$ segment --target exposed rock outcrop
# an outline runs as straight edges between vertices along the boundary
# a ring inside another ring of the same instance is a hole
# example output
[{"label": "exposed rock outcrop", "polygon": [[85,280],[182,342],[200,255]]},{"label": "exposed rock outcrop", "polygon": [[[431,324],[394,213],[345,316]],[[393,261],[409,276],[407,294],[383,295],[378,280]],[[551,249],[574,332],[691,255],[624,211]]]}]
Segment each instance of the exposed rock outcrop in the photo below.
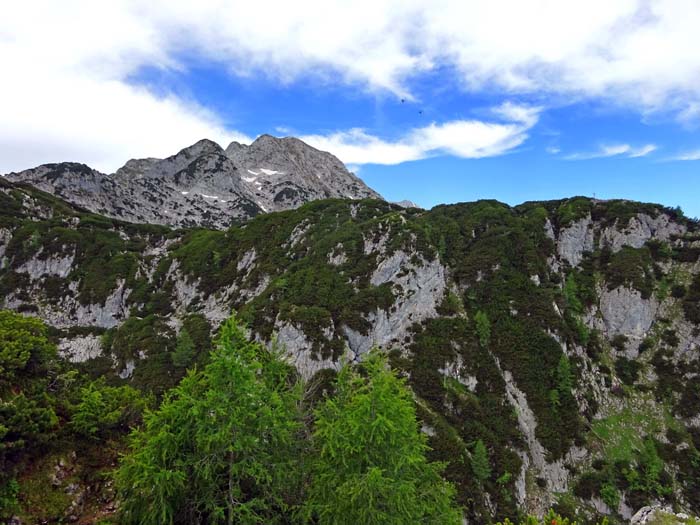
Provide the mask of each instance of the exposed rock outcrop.
[{"label": "exposed rock outcrop", "polygon": [[561,230],[557,240],[557,251],[560,257],[571,265],[576,266],[581,262],[584,252],[591,252],[594,248],[594,237],[593,224],[590,214],[588,216],[577,221],[571,225]]},{"label": "exposed rock outcrop", "polygon": [[436,307],[442,299],[446,286],[444,266],[436,259],[429,261],[422,260],[416,266],[411,260],[411,255],[403,251],[398,251],[379,263],[370,280],[371,284],[375,286],[390,283],[396,292],[396,302],[389,312],[381,309],[369,314],[367,318],[372,327],[365,335],[348,327],[344,329],[350,350],[357,355],[363,354],[375,346],[386,347],[403,339],[407,334],[411,326],[436,315]]},{"label": "exposed rock outcrop", "polygon": [[600,311],[606,333],[612,336],[619,335],[624,335],[637,338],[642,338],[648,333],[655,319],[659,306],[658,301],[653,297],[646,299],[642,298],[641,292],[622,286],[611,290],[603,289],[600,298]]},{"label": "exposed rock outcrop", "polygon": [[613,253],[619,251],[622,247],[627,246],[634,248],[641,248],[645,243],[653,238],[658,241],[668,241],[673,236],[682,235],[687,230],[684,226],[670,220],[669,216],[665,214],[660,214],[656,217],[652,217],[647,214],[639,213],[629,221],[628,225],[624,228],[619,228],[616,226],[605,228],[601,233],[601,237],[600,242],[601,246],[608,246]]},{"label": "exposed rock outcrop", "polygon": [[637,511],[631,519],[630,525],[683,525],[690,523],[692,519],[696,522],[700,521],[700,518],[691,516],[685,513],[676,513],[670,508],[666,508],[659,506],[645,506]]},{"label": "exposed rock outcrop", "polygon": [[[519,511],[541,513],[557,502],[557,493],[568,493],[590,518],[597,512],[629,517],[641,496],[621,487],[618,499],[601,497],[602,470],[635,467],[647,436],[665,457],[681,457],[664,472],[672,478],[681,509],[687,496],[681,492],[693,436],[700,426],[700,412],[693,410],[700,344],[700,327],[694,322],[698,295],[694,284],[700,268],[695,224],[680,222],[664,212],[630,214],[627,202],[623,222],[597,201],[566,222],[556,213],[561,203],[538,203],[538,211],[488,202],[441,207],[430,211],[403,209],[382,201],[328,201],[278,216],[257,219],[226,231],[175,231],[99,219],[69,207],[52,212],[33,189],[19,188],[22,209],[0,227],[0,305],[41,317],[54,327],[61,353],[69,361],[110,368],[106,373],[135,385],[168,364],[179,333],[188,322],[212,332],[235,310],[249,324],[251,337],[272,346],[274,339],[305,380],[325,380],[346,361],[359,361],[374,345],[384,348],[417,397],[422,427],[436,456],[445,461],[464,501],[474,501],[472,523],[488,522],[496,513]],[[118,174],[122,179],[157,180],[194,162],[254,162],[269,172],[283,170],[271,160],[288,146],[266,139],[257,146],[232,145],[226,153],[206,142],[165,161],[147,159],[128,163]],[[484,441],[491,476],[476,482],[472,470],[474,442]],[[312,169],[305,164],[302,145],[291,143],[294,170]],[[626,449],[622,459],[606,452],[618,444],[618,434]],[[36,220],[31,209],[55,217],[50,221]],[[250,177],[280,177],[255,168]],[[659,383],[664,376],[673,389],[667,393]]]},{"label": "exposed rock outcrop", "polygon": [[257,214],[294,208],[313,200],[329,198],[382,198],[379,194],[368,187],[331,154],[317,150],[295,138],[277,138],[263,134],[249,146],[233,142],[226,150],[210,140],[202,140],[165,159],[131,159],[113,174],[103,174],[83,164],[68,162],[44,165],[6,176],[9,181],[27,183],[96,213],[131,222],[169,225],[179,227],[203,226],[223,229],[234,222],[249,219]]}]

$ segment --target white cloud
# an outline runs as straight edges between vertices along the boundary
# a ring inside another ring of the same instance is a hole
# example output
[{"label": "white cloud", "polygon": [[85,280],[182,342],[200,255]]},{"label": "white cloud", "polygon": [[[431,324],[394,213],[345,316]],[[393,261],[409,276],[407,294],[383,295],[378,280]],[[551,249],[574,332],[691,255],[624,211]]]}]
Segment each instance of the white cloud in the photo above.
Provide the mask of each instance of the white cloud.
[{"label": "white cloud", "polygon": [[512,121],[505,123],[474,120],[457,120],[440,124],[432,123],[427,126],[410,130],[397,140],[384,140],[359,128],[337,132],[327,135],[303,135],[301,139],[317,148],[334,153],[344,162],[352,164],[398,164],[403,162],[422,159],[437,154],[449,154],[464,158],[480,158],[503,154],[522,144],[528,138],[527,131],[537,123],[539,109],[509,103],[492,110],[497,114]]},{"label": "white cloud", "polygon": [[434,69],[455,71],[465,89],[498,91],[502,93],[558,94],[567,97],[596,97],[634,106],[643,112],[667,109],[682,113],[700,102],[700,56],[696,51],[697,29],[700,25],[700,3],[695,0],[563,0],[555,3],[550,0],[504,0],[480,1],[357,0],[353,2],[325,0],[304,0],[277,4],[273,10],[256,2],[187,1],[159,0],[141,6],[140,15],[161,35],[169,48],[182,48],[185,41],[203,54],[224,62],[234,71],[248,73],[259,70],[285,81],[312,74],[328,81],[360,82],[372,89],[387,89],[405,98],[411,95],[411,78]]},{"label": "white cloud", "polygon": [[[0,124],[0,172],[50,160],[73,159],[91,163],[105,170],[114,169],[129,156],[165,155],[204,136],[226,143],[230,139],[247,140],[191,100],[159,95],[133,86],[129,80],[143,68],[177,69],[186,67],[179,57],[211,62],[238,75],[263,75],[281,83],[312,77],[327,83],[349,83],[411,99],[413,80],[428,71],[452,72],[465,89],[508,97],[519,94],[537,99],[553,95],[564,101],[590,97],[633,106],[641,112],[670,111],[689,124],[700,120],[700,56],[696,48],[700,3],[695,0],[563,0],[421,1],[415,0],[303,0],[270,4],[240,0],[172,0],[95,2],[87,0],[26,0],[5,5],[0,20]],[[382,159],[421,157],[431,151],[447,151],[469,157],[506,149],[513,132],[485,123],[457,121],[429,126],[416,136],[393,144],[351,129],[337,141],[355,155],[360,149]],[[516,115],[523,107],[505,105],[498,111],[511,125],[525,125],[529,114]],[[432,150],[414,144],[419,138],[431,142]],[[458,131],[476,135],[463,139],[456,138]],[[482,145],[474,136],[488,137]]]},{"label": "white cloud", "polygon": [[531,106],[519,105],[509,101],[507,101],[497,107],[492,109],[492,111],[495,115],[499,116],[508,121],[519,122],[531,128],[536,123],[543,108],[538,106]]},{"label": "white cloud", "polygon": [[610,145],[601,145],[598,150],[590,152],[580,152],[567,155],[563,158],[567,160],[584,160],[620,156],[624,156],[628,158],[636,158],[645,157],[659,148],[654,144],[648,144],[638,147],[634,147],[629,144],[612,144]]},{"label": "white cloud", "polygon": [[160,45],[157,35],[118,4],[69,2],[51,2],[4,9],[0,25],[0,66],[4,78],[0,85],[0,173],[24,169],[41,163],[71,160],[83,162],[110,173],[131,157],[166,156],[205,137],[227,146],[229,140],[250,141],[245,135],[225,128],[216,116],[192,102],[169,95],[159,96],[125,81],[140,65],[175,66]]},{"label": "white cloud", "polygon": [[668,160],[687,161],[695,161],[700,160],[700,149],[696,150],[682,153]]},{"label": "white cloud", "polygon": [[656,145],[652,144],[648,144],[641,147],[634,149],[629,150],[628,155],[631,158],[635,158],[644,157],[658,149]]},{"label": "white cloud", "polygon": [[49,79],[31,78],[31,82],[0,87],[3,100],[19,100],[21,96],[31,99],[31,106],[1,102],[2,126],[0,130],[0,172],[23,169],[40,163],[73,160],[81,161],[106,172],[112,172],[131,157],[166,156],[206,136],[226,146],[230,140],[249,141],[244,135],[225,130],[216,117],[192,104],[171,97],[159,98],[143,90],[119,82],[61,76],[50,79],[50,94],[35,82],[43,84]]}]

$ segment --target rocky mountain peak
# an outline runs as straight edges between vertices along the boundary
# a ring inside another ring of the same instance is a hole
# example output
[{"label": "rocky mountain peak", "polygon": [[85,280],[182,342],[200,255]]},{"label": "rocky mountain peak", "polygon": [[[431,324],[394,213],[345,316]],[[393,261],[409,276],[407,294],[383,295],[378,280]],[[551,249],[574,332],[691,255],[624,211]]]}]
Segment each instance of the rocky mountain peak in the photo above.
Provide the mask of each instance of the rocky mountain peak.
[{"label": "rocky mountain peak", "polygon": [[10,181],[27,183],[60,196],[70,202],[97,213],[131,222],[161,224],[179,227],[201,226],[223,228],[261,213],[295,208],[309,201],[327,198],[342,198],[357,199],[382,197],[345,168],[344,164],[332,154],[320,151],[293,137],[279,138],[262,134],[250,146],[233,141],[225,150],[214,141],[203,139],[164,159],[148,158],[129,160],[113,174],[106,175],[81,164],[71,163],[43,166],[6,176]]},{"label": "rocky mountain peak", "polygon": [[234,156],[241,151],[246,149],[248,146],[240,143],[236,141],[232,141],[227,147],[225,151],[225,154],[230,157]]},{"label": "rocky mountain peak", "polygon": [[223,154],[224,152],[223,148],[217,143],[208,139],[202,139],[188,147],[183,148],[175,157],[182,156],[191,158],[200,156],[206,154]]}]

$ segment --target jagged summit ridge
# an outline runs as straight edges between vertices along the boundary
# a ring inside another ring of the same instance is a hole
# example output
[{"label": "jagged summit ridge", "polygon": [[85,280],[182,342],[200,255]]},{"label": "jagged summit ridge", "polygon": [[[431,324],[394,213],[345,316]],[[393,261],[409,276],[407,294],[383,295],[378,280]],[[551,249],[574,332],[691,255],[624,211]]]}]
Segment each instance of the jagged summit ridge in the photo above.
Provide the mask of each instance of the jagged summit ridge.
[{"label": "jagged summit ridge", "polygon": [[160,224],[181,227],[201,226],[223,228],[261,213],[295,208],[309,201],[327,198],[383,198],[347,169],[342,162],[330,153],[320,151],[295,138],[279,138],[263,134],[249,146],[234,141],[225,149],[211,140],[203,139],[165,159],[152,158],[132,159],[112,174],[104,174],[83,164],[69,162],[50,164],[6,175],[9,181],[29,184],[91,211],[130,222]]}]

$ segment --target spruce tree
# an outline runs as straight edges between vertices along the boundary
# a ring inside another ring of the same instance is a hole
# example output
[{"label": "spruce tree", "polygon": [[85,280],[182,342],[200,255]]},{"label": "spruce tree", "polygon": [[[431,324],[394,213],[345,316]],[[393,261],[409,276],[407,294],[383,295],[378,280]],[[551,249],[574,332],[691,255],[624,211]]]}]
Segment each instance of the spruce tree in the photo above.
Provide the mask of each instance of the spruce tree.
[{"label": "spruce tree", "polygon": [[477,311],[474,318],[477,334],[481,345],[484,349],[489,345],[491,333],[491,327],[490,322],[488,317],[485,313],[481,311]]},{"label": "spruce tree", "polygon": [[444,524],[459,523],[462,517],[453,502],[454,487],[440,477],[442,465],[426,461],[426,438],[419,430],[412,396],[405,384],[388,367],[385,359],[374,352],[363,363],[361,373],[346,365],[338,375],[336,396],[327,399],[317,411],[314,441],[317,457],[306,507],[306,516],[315,523],[340,525],[399,524]]},{"label": "spruce tree", "polygon": [[172,362],[175,367],[182,368],[186,368],[191,364],[195,354],[195,345],[187,329],[183,327],[183,328],[178,336],[176,347],[172,355]]},{"label": "spruce tree", "polygon": [[556,375],[557,379],[557,388],[560,398],[571,396],[571,392],[573,387],[573,381],[569,359],[563,352],[558,363]]},{"label": "spruce tree", "polygon": [[481,484],[491,476],[491,470],[487,451],[483,441],[480,439],[477,440],[472,453],[471,460],[472,471]]}]

